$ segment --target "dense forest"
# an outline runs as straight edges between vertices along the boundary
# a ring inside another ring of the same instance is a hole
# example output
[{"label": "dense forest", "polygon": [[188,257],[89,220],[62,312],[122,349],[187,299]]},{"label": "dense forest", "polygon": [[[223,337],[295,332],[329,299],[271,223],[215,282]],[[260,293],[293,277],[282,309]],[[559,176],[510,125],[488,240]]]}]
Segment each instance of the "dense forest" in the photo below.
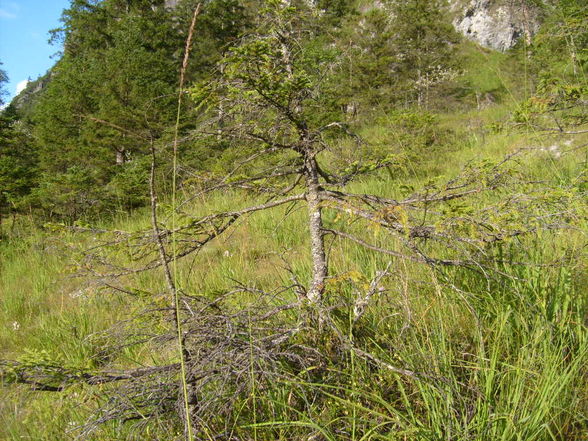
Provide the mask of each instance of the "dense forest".
[{"label": "dense forest", "polygon": [[[55,65],[10,102],[5,102],[6,74],[0,69],[0,383],[0,440],[248,440],[583,441],[588,433],[588,46],[588,7],[583,0],[378,0],[178,0],[73,0],[50,39],[63,48]],[[495,21],[484,31],[480,17]]]}]

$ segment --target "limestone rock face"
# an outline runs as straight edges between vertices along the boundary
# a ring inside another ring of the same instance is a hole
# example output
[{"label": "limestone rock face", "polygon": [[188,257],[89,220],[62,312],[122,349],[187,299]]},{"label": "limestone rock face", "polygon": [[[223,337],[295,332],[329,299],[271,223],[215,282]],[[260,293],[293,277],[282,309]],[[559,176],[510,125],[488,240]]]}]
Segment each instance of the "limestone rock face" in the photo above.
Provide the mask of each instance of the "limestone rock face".
[{"label": "limestone rock face", "polygon": [[32,105],[37,99],[40,94],[51,80],[51,79],[54,74],[51,68],[46,74],[32,81],[29,81],[26,87],[17,95],[12,99],[11,104],[15,106],[18,110],[22,110]]},{"label": "limestone rock face", "polygon": [[455,17],[453,23],[456,29],[466,37],[488,48],[503,51],[510,49],[523,37],[528,41],[539,30],[540,23],[538,10],[523,0],[502,1],[498,0],[472,0],[464,7],[455,1],[451,2]]}]

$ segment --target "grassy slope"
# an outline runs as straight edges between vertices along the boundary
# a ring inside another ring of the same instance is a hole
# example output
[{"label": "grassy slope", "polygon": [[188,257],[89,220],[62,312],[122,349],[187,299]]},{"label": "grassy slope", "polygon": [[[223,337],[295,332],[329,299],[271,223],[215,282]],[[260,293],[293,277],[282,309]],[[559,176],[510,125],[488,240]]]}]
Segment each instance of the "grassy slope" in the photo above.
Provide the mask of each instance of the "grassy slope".
[{"label": "grassy slope", "polygon": [[[234,428],[242,439],[307,439],[309,433],[322,433],[323,439],[456,440],[581,440],[586,426],[588,345],[585,261],[579,260],[558,268],[505,267],[521,281],[500,286],[488,284],[471,274],[461,274],[461,284],[477,294],[469,298],[441,286],[428,269],[397,262],[386,294],[377,299],[364,319],[366,332],[378,344],[387,346],[378,355],[393,364],[417,366],[446,379],[442,384],[414,381],[383,371],[375,372],[364,362],[349,356],[338,365],[329,388],[306,384],[323,392],[326,398],[305,415],[296,414],[288,405],[294,392],[285,385],[277,385],[270,395],[255,397],[258,411],[254,416],[243,413],[242,423],[297,420],[272,427]],[[0,246],[2,265],[0,275],[0,357],[54,360],[80,368],[152,363],[157,356],[151,345],[104,357],[101,333],[120,318],[145,305],[145,299],[118,296],[94,289],[90,283],[70,278],[69,259],[60,254],[64,244],[89,242],[93,238],[36,233],[26,239]],[[472,158],[498,159],[518,147],[541,144],[546,147],[563,141],[533,134],[488,131],[487,125],[503,118],[523,91],[515,90],[511,79],[496,75],[502,56],[475,51],[471,59],[474,66],[484,58],[486,68],[469,75],[476,91],[497,94],[503,102],[479,112],[441,114],[439,124],[454,133],[448,143],[434,151],[420,151],[399,177],[384,176],[355,184],[355,189],[398,197],[400,184],[418,187],[433,176],[452,176]],[[260,287],[270,287],[289,279],[275,251],[281,249],[302,281],[309,278],[304,215],[300,210],[286,218],[280,209],[253,216],[180,268],[190,292],[211,292],[233,286],[233,280],[254,281]],[[24,387],[8,387],[0,406],[0,440],[68,440],[76,434],[67,431],[76,426],[101,399],[100,388],[75,387],[62,394],[31,392]],[[371,278],[388,260],[348,244],[333,243],[331,250],[333,273],[343,276],[331,288],[342,296],[352,295],[349,273],[361,281]],[[529,175],[565,185],[587,164],[582,152],[557,158],[548,152],[540,152],[524,166]],[[570,233],[556,237],[544,236],[527,241],[524,259],[547,263],[584,244],[583,235]],[[96,440],[146,439],[177,440],[181,433],[173,423],[150,423],[147,433],[134,432],[129,425],[108,425],[95,435]],[[194,211],[218,210],[243,203],[243,195],[227,193],[195,204]],[[385,116],[363,130],[363,136],[383,142],[395,138],[394,128]],[[132,230],[148,224],[147,212],[114,222],[116,228]],[[153,292],[164,283],[158,274],[138,276],[133,285]],[[573,146],[587,141],[575,138]]]}]

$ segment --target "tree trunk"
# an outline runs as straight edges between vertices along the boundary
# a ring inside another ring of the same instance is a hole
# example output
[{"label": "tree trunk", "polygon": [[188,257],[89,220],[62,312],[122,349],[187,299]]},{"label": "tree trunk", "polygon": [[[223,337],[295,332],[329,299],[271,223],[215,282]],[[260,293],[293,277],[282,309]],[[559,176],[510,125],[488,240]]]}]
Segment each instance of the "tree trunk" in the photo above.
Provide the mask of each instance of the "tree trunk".
[{"label": "tree trunk", "polygon": [[314,154],[308,155],[305,161],[305,170],[307,189],[308,217],[309,221],[309,231],[311,243],[311,255],[313,268],[311,284],[306,296],[311,303],[320,303],[325,285],[325,280],[327,276],[327,264],[324,243],[321,208],[320,204],[321,200],[321,191],[318,174],[318,168]]}]

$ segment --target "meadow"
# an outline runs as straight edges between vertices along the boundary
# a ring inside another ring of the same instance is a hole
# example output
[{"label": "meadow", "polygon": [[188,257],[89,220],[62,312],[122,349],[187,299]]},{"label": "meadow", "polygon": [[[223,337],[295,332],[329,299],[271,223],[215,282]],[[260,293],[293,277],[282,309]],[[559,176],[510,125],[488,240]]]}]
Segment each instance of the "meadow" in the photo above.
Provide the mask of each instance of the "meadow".
[{"label": "meadow", "polygon": [[[588,317],[585,201],[570,196],[570,226],[518,237],[495,245],[488,253],[505,256],[490,275],[458,267],[439,272],[435,267],[384,255],[332,237],[327,238],[330,270],[326,301],[338,330],[308,328],[293,337],[293,344],[313,348],[321,355],[302,370],[283,360],[271,382],[264,377],[264,362],[254,363],[237,377],[245,386],[236,391],[227,413],[204,412],[208,419],[197,422],[197,439],[258,440],[331,440],[582,441],[588,432]],[[24,215],[15,221],[10,238],[0,243],[0,336],[1,358],[48,371],[57,365],[82,373],[164,364],[178,359],[171,340],[162,342],[156,336],[171,326],[162,310],[166,303],[164,278],[159,270],[125,276],[119,285],[127,291],[114,290],[94,279],[75,277],[84,263],[80,251],[101,240],[100,233],[36,225]],[[586,192],[586,135],[561,136],[503,126],[514,105],[501,103],[483,110],[440,114],[434,127],[440,141],[422,148],[414,131],[409,139],[397,128],[398,115],[381,115],[363,127],[361,135],[374,145],[417,145],[401,168],[391,173],[384,171],[351,184],[349,191],[399,198],[433,179],[448,180],[473,160],[500,161],[505,155],[524,149],[514,166],[520,179],[576,196]],[[280,207],[240,218],[227,233],[178,264],[176,276],[182,290],[211,300],[241,284],[262,292],[277,292],[269,302],[275,306],[296,301],[294,290],[275,291],[291,284],[292,273],[301,281],[311,278],[304,210],[294,207]],[[74,440],[87,421],[107,406],[116,390],[112,384],[72,384],[61,392],[31,390],[31,385],[10,383],[10,367],[5,364],[3,398],[0,403],[0,440]],[[169,406],[140,417],[109,421],[94,428],[87,440],[180,440],[184,434],[181,422]],[[184,210],[194,216],[241,207],[261,199],[250,192],[233,190],[193,200]],[[150,227],[147,208],[93,224],[89,229],[134,231]],[[386,266],[390,270],[358,320],[352,311],[358,297]],[[230,305],[245,310],[259,301],[251,290]],[[205,402],[235,386],[213,384],[199,398]],[[294,323],[300,318],[291,310],[277,316],[274,326]],[[473,200],[473,208],[504,198],[503,194],[487,194]],[[355,228],[353,220],[327,213],[328,222]],[[339,344],[337,331],[359,350],[349,350]],[[385,240],[375,228],[367,234],[375,241]],[[128,335],[142,335],[148,337],[125,345]],[[254,339],[240,338],[253,349]]]}]

